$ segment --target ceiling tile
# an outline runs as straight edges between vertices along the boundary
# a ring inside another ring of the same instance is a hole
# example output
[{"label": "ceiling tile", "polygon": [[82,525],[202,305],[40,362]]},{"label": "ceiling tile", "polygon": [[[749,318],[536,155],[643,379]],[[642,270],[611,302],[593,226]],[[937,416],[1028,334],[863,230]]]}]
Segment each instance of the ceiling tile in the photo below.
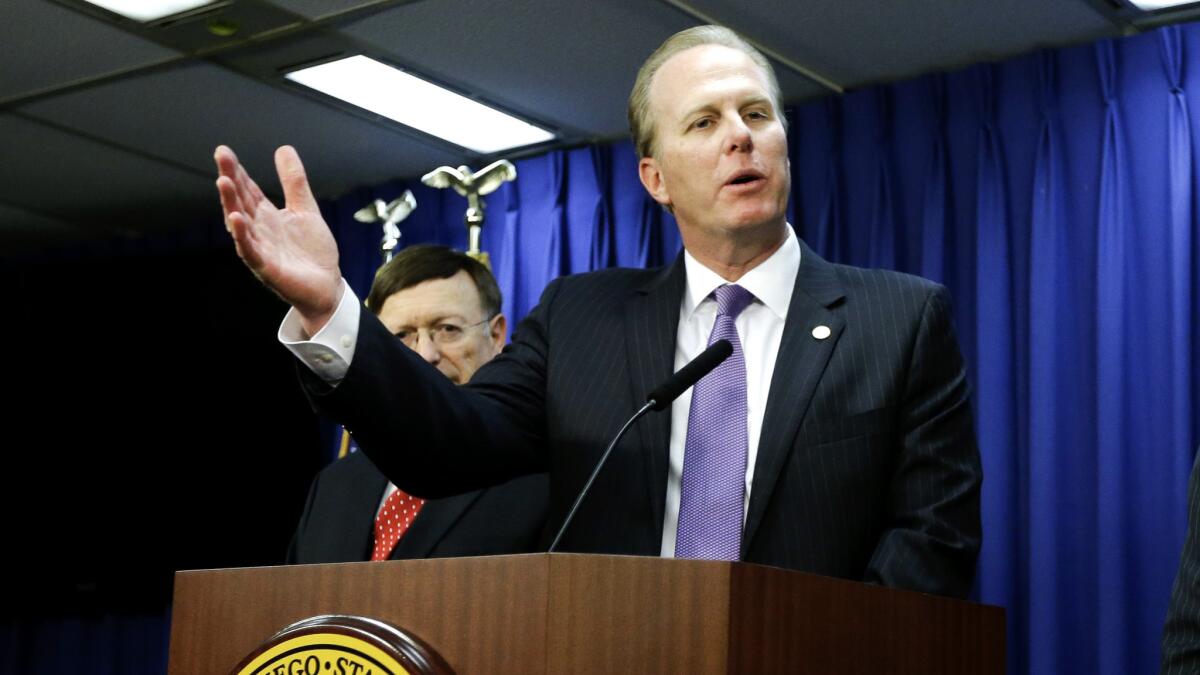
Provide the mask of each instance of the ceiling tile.
[{"label": "ceiling tile", "polygon": [[331,198],[354,188],[420,175],[440,165],[458,163],[465,158],[316,101],[286,88],[267,85],[206,63],[193,63],[166,71],[148,74],[37,102],[23,108],[21,112],[99,137],[155,157],[167,158],[205,174],[213,172],[212,155],[217,144],[229,144],[268,193],[277,193],[273,160],[274,148],[284,144],[295,145],[305,160],[316,195]]},{"label": "ceiling tile", "polygon": [[534,119],[574,128],[585,136],[616,137],[628,134],[625,109],[627,95],[641,62],[668,36],[695,23],[664,4],[642,0],[610,0],[603,2],[564,2],[541,0],[514,3],[506,0],[442,0],[401,6],[344,26],[343,31],[415,70],[460,87]]},{"label": "ceiling tile", "polygon": [[0,89],[0,102],[78,81],[126,69],[160,63],[178,56],[175,52],[120,30],[103,22],[43,0],[2,0],[0,4]]},{"label": "ceiling tile", "polygon": [[793,103],[810,100],[833,94],[833,90],[776,62],[772,62],[780,88],[784,103]]},{"label": "ceiling tile", "polygon": [[[0,203],[81,223],[104,221],[110,214],[128,212],[133,209],[145,209],[147,213],[168,214],[203,199],[207,203],[216,201],[215,189],[210,179],[197,173],[184,171],[93,141],[70,135],[15,115],[0,115],[0,156],[6,159],[0,166]],[[132,222],[117,224],[119,228],[139,230],[147,223]]]},{"label": "ceiling tile", "polygon": [[313,20],[379,4],[377,0],[270,0],[270,3],[305,17]]},{"label": "ceiling tile", "polygon": [[800,4],[791,0],[689,0],[689,4],[840,84],[851,86],[887,81],[1025,53],[1047,45],[1081,42],[1119,34],[1121,30],[1084,0],[1010,0],[998,3],[987,0],[960,0],[944,2],[908,0],[874,3],[850,2],[843,0],[808,0]]}]

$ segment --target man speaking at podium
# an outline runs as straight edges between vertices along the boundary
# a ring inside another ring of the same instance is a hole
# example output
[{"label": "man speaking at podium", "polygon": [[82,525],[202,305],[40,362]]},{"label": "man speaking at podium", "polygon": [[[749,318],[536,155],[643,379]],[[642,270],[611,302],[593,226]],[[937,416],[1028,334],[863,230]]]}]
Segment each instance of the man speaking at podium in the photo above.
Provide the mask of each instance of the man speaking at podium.
[{"label": "man speaking at podium", "polygon": [[671,267],[653,270],[607,270],[555,280],[516,331],[513,343],[463,387],[454,387],[366,314],[340,277],[335,243],[317,208],[297,154],[287,146],[275,154],[287,206],[280,211],[265,198],[228,148],[217,148],[218,189],[237,252],[256,275],[294,307],[285,322],[312,339],[299,349],[306,389],[315,404],[352,430],[364,452],[405,490],[430,498],[494,484],[524,473],[550,472],[549,524],[561,522],[606,445],[652,389],[714,341],[729,339],[734,353],[663,412],[646,417],[617,446],[561,541],[565,551],[739,560],[959,597],[970,591],[981,538],[979,508],[981,473],[962,358],[952,328],[946,291],[935,283],[888,271],[871,271],[827,263],[796,238],[785,217],[791,177],[778,84],[765,58],[730,30],[706,25],[673,35],[642,65],[630,97],[630,119],[642,183],[652,197],[675,215],[685,250]]}]

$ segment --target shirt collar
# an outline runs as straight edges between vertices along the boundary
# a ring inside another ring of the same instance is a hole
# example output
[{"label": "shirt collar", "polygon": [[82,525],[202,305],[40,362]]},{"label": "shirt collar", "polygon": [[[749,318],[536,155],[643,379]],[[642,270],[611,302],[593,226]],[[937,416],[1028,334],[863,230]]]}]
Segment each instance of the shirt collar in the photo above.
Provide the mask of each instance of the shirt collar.
[{"label": "shirt collar", "polygon": [[[741,277],[736,283],[752,293],[755,298],[781,319],[785,321],[801,260],[801,250],[792,228],[788,223],[785,241],[772,255]],[[688,319],[718,286],[730,283],[697,260],[685,248],[684,259],[687,282],[687,288],[681,309],[683,318]]]}]

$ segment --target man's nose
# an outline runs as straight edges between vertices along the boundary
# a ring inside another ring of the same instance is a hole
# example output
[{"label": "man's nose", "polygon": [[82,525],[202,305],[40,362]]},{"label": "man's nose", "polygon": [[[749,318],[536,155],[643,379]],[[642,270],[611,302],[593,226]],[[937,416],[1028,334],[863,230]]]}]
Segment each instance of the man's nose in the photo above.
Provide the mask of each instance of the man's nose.
[{"label": "man's nose", "polygon": [[426,362],[435,365],[439,362],[441,356],[440,351],[431,336],[421,331],[417,331],[416,342],[414,349]]},{"label": "man's nose", "polygon": [[751,131],[743,119],[738,115],[733,115],[730,122],[727,126],[728,132],[728,136],[726,145],[728,152],[750,152],[753,148],[753,140]]}]

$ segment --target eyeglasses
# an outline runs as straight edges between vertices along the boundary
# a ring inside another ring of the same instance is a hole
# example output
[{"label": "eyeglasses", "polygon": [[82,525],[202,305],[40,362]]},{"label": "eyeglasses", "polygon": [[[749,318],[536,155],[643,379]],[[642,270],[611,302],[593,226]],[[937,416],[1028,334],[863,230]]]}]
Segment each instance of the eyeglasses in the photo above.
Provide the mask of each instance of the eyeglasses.
[{"label": "eyeglasses", "polygon": [[493,319],[494,315],[478,322],[464,326],[450,321],[443,321],[431,326],[421,327],[401,327],[395,334],[398,339],[409,348],[415,350],[418,341],[418,337],[422,332],[426,335],[425,339],[430,340],[439,347],[451,346],[459,342],[465,337],[468,330],[475,327],[487,324]]}]

